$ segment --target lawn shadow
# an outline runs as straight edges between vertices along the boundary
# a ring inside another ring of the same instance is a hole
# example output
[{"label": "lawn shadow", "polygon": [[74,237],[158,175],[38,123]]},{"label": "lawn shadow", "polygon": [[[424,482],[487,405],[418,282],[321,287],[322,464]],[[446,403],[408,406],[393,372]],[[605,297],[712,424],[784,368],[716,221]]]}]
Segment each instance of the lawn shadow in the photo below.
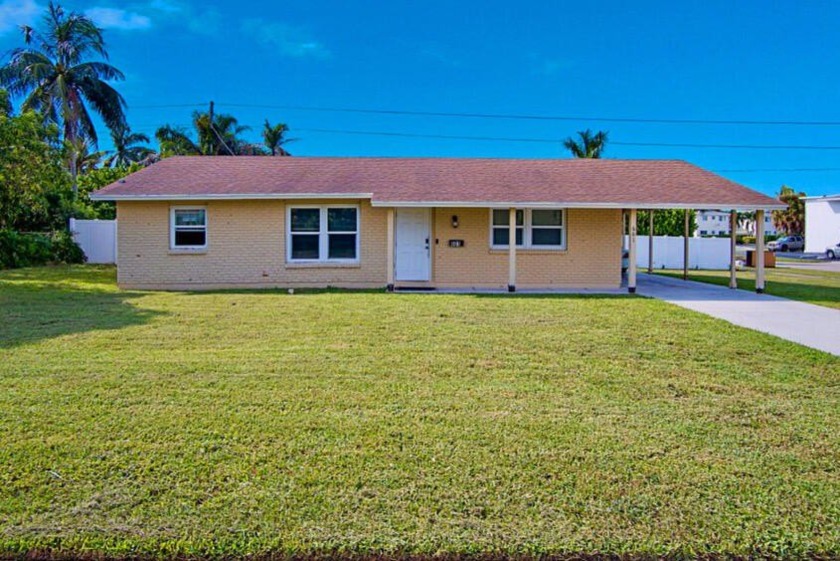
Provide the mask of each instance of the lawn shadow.
[{"label": "lawn shadow", "polygon": [[99,330],[108,330],[146,323],[163,312],[140,309],[131,302],[144,293],[115,290],[101,271],[93,271],[89,276],[76,270],[64,277],[54,274],[43,276],[22,269],[21,271],[5,271],[0,278],[0,348],[8,348],[67,335]]}]

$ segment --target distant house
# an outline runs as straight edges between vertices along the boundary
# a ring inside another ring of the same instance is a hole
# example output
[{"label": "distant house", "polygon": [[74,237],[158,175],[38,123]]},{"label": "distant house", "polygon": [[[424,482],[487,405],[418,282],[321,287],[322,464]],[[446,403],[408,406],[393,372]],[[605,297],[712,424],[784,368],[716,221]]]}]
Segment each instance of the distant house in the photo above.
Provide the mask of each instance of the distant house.
[{"label": "distant house", "polygon": [[699,210],[696,214],[697,227],[693,235],[699,237],[706,236],[711,236],[728,235],[730,231],[730,213],[718,210]]},{"label": "distant house", "polygon": [[805,197],[805,252],[824,252],[828,246],[832,246],[840,242],[840,194],[834,195]]},{"label": "distant house", "polygon": [[[728,236],[730,233],[730,218],[729,213],[718,210],[699,210],[696,214],[697,227],[694,233],[694,237],[713,236]],[[741,234],[756,235],[756,230],[755,220],[742,220],[738,222],[736,234]],[[776,235],[777,231],[769,214],[766,214],[764,218],[765,226],[765,235]]]},{"label": "distant house", "polygon": [[[632,225],[638,209],[748,210],[782,208],[778,201],[683,161],[455,159],[449,158],[174,157],[160,161],[94,193],[91,199],[117,202],[118,230],[118,282],[123,288],[198,289],[237,287],[351,287],[504,289],[531,288],[618,288],[622,282],[622,252],[625,215]],[[635,261],[627,284],[635,290]],[[635,228],[630,227],[631,239],[635,244]]]}]

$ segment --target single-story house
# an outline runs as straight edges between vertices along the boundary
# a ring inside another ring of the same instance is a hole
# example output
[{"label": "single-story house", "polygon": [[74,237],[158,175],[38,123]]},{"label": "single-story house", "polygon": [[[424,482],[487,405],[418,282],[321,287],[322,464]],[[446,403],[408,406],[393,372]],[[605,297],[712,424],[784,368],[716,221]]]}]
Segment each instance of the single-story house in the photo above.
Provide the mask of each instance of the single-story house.
[{"label": "single-story house", "polygon": [[724,209],[728,211],[784,208],[778,201],[683,161],[645,160],[398,158],[238,157],[191,156],[166,158],[92,194],[92,200],[116,202],[118,222],[118,280],[120,287],[150,289],[204,289],[253,287],[444,288],[488,289],[619,288],[622,284],[622,249],[625,227],[630,234],[628,288],[635,291],[635,227],[637,209]]},{"label": "single-story house", "polygon": [[825,252],[827,248],[840,243],[840,194],[832,195],[807,197],[803,199],[805,203],[805,251],[815,253]]}]

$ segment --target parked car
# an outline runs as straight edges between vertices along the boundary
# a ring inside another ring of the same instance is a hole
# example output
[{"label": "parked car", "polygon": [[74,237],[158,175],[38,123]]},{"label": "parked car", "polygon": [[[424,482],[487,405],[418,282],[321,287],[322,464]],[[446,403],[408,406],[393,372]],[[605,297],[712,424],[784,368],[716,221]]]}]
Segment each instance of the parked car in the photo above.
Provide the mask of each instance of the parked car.
[{"label": "parked car", "polygon": [[782,251],[784,252],[789,251],[804,250],[804,237],[797,235],[793,236],[785,236],[775,241],[769,242],[767,248],[771,251]]},{"label": "parked car", "polygon": [[840,242],[839,242],[833,246],[826,247],[826,259],[833,260],[840,257]]}]

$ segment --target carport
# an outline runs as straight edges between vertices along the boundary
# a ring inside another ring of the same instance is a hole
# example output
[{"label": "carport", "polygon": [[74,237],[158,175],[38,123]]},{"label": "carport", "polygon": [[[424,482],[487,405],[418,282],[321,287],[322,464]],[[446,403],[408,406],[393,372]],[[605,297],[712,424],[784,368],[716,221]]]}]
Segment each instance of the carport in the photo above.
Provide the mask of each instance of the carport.
[{"label": "carport", "polygon": [[[637,259],[638,251],[638,210],[647,210],[649,215],[648,258],[647,274],[653,274],[654,250],[653,244],[654,214],[657,210],[670,209],[680,209],[684,212],[683,253],[683,280],[688,281],[689,258],[690,220],[690,212],[702,210],[728,211],[730,228],[729,289],[737,289],[736,263],[737,212],[754,211],[756,219],[756,241],[755,288],[757,293],[763,293],[765,289],[765,214],[769,210],[786,208],[784,204],[775,201],[758,207],[747,204],[741,205],[733,203],[716,205],[700,204],[688,205],[674,204],[670,206],[657,205],[641,209],[633,208],[627,209],[628,225],[628,292],[633,293],[637,291],[638,269]],[[755,193],[749,190],[750,198],[754,198]]]}]

